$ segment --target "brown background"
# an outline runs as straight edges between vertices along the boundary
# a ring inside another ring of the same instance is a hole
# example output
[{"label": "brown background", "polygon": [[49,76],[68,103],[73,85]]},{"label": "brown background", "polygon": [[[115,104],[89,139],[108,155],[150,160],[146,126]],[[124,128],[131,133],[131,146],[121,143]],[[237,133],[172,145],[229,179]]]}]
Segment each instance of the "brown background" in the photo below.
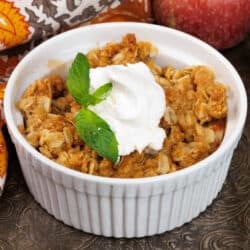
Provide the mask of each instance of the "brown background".
[{"label": "brown background", "polygon": [[[250,119],[249,110],[244,133],[238,147],[235,152],[228,176],[222,190],[209,208],[197,218],[181,227],[169,232],[156,236],[138,239],[117,239],[100,237],[85,233],[65,225],[46,213],[32,197],[25,183],[17,158],[15,150],[9,139],[6,129],[4,130],[9,146],[9,165],[7,181],[3,195],[0,199],[0,249],[30,249],[34,250],[39,249],[112,249],[116,250],[123,249],[129,250],[130,249],[142,250],[153,249],[157,250],[164,249],[230,249],[234,250],[241,249],[250,249],[250,207],[249,203],[250,191]],[[231,62],[235,66],[243,80],[249,96],[250,94],[250,35],[246,40],[235,48],[222,52]],[[22,47],[17,49],[19,54]],[[27,48],[26,44],[23,49]]]}]

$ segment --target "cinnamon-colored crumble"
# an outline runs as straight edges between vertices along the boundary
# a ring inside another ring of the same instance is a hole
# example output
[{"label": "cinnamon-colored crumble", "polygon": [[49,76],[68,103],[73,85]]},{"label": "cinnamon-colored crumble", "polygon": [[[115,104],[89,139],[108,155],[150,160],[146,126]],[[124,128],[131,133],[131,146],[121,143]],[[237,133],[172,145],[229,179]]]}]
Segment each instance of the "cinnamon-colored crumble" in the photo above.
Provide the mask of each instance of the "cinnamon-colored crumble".
[{"label": "cinnamon-colored crumble", "polygon": [[115,165],[110,161],[99,156],[95,151],[91,149],[80,139],[74,126],[74,117],[81,107],[76,103],[68,92],[64,80],[58,76],[51,76],[34,82],[25,92],[17,105],[23,114],[24,124],[19,127],[25,137],[36,149],[49,158],[67,167],[82,172],[101,176],[127,178],[144,177],[153,176],[170,173],[189,166],[205,158],[217,149],[222,140],[225,128],[225,121],[227,113],[226,94],[226,87],[220,83],[216,82],[214,74],[207,66],[195,66],[182,69],[177,69],[171,66],[158,66],[153,59],[157,52],[157,48],[149,42],[136,40],[135,34],[127,34],[120,43],[108,43],[105,47],[93,49],[87,54],[91,67],[96,67],[117,64],[135,63],[142,61],[148,66],[165,93],[167,106],[164,116],[159,125],[165,129],[167,135],[162,149],[158,152],[153,152],[146,149],[141,153],[134,152],[129,155],[121,157],[119,164]]}]

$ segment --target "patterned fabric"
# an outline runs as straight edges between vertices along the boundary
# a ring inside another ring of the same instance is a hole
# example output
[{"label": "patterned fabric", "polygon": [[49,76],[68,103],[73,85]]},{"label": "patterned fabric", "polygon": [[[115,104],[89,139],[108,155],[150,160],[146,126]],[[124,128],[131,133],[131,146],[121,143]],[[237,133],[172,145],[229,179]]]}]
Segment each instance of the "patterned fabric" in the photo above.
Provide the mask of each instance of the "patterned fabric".
[{"label": "patterned fabric", "polygon": [[8,0],[0,0],[0,28],[1,32],[0,41],[0,49],[8,48],[27,41],[33,39],[41,38],[65,28],[74,26],[82,22],[88,21],[104,10],[107,7],[111,5],[116,6],[121,2],[117,0],[100,0],[96,1],[90,0],[85,1],[79,0],[62,0],[58,1],[36,0],[18,0],[12,1]]},{"label": "patterned fabric", "polygon": [[[92,23],[96,23],[114,21],[129,21],[152,22],[152,14],[150,0],[63,0],[56,0],[52,1],[42,0],[17,0],[13,1],[9,0],[0,0],[0,82],[6,82],[11,72],[23,56],[35,46],[37,45],[37,41],[45,40],[47,37],[65,30]],[[26,42],[26,45],[6,51],[8,49]]]}]

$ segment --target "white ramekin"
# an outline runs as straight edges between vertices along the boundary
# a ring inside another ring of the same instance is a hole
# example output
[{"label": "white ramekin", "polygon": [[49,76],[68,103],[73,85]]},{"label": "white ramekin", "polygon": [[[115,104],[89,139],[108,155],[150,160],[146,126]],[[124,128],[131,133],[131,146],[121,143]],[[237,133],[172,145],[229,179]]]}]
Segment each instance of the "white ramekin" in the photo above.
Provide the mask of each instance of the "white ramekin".
[{"label": "white ramekin", "polygon": [[8,174],[5,174],[1,177],[0,175],[0,197],[2,195],[5,183],[7,175]]},{"label": "white ramekin", "polygon": [[[135,23],[108,23],[83,27],[58,35],[35,48],[21,61],[12,74],[9,80],[4,100],[4,108],[8,130],[15,145],[25,179],[30,191],[34,197],[48,212],[66,224],[90,233],[106,236],[123,237],[139,237],[157,234],[170,230],[192,220],[202,212],[213,200],[221,189],[229,168],[233,153],[241,136],[247,112],[247,102],[246,93],[242,81],[234,68],[221,54],[211,47],[187,34],[171,29],[151,24]],[[16,127],[22,122],[21,114],[17,111],[15,104],[30,83],[52,72],[65,76],[70,62],[78,51],[85,52],[94,47],[101,46],[110,41],[119,41],[126,33],[135,33],[139,40],[151,41],[159,48],[159,55],[156,59],[159,64],[171,64],[176,67],[180,67],[201,64],[209,66],[215,71],[216,78],[229,86],[228,101],[229,108],[225,136],[222,143],[216,152],[193,166],[174,173],[155,177],[136,179],[120,179],[99,177],[80,173],[61,166],[37,152],[23,137]]]}]

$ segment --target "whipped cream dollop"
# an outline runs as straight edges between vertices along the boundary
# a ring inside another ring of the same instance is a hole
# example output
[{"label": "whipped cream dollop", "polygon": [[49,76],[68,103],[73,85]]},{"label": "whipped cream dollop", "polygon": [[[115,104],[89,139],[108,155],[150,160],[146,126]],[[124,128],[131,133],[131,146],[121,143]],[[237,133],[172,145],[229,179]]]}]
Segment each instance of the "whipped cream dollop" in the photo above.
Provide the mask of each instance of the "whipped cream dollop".
[{"label": "whipped cream dollop", "polygon": [[111,92],[105,100],[94,106],[89,106],[90,109],[96,113],[107,122],[115,134],[119,144],[118,146],[119,156],[127,155],[136,150],[141,152],[147,147],[153,150],[161,150],[165,136],[165,131],[159,127],[160,120],[164,113],[166,107],[164,91],[155,81],[154,77],[148,67],[144,63],[140,62],[135,64],[119,65],[114,65],[103,67],[98,67],[90,70],[90,80],[91,92],[107,82],[111,82],[113,86]]}]

